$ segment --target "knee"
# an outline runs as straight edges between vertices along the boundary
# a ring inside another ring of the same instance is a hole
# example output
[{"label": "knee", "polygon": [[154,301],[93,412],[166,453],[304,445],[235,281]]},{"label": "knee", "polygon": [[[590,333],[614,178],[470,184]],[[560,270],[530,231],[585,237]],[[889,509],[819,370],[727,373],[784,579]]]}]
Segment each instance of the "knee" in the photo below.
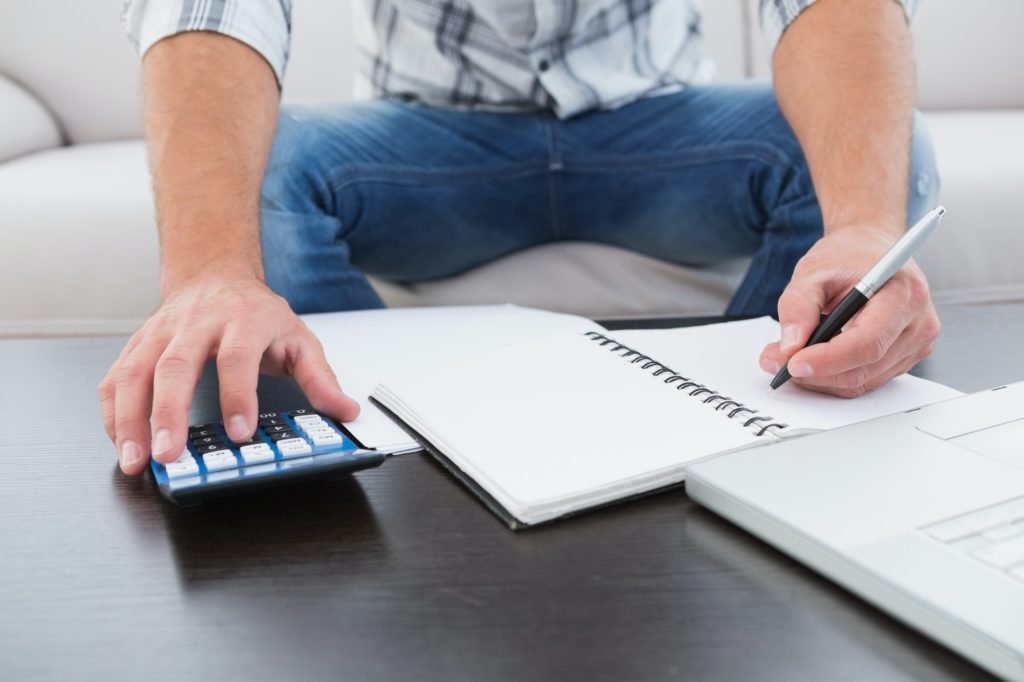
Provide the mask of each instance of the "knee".
[{"label": "knee", "polygon": [[913,224],[937,203],[940,184],[933,144],[929,130],[923,116],[919,111],[915,111],[913,123],[908,194],[908,224]]}]

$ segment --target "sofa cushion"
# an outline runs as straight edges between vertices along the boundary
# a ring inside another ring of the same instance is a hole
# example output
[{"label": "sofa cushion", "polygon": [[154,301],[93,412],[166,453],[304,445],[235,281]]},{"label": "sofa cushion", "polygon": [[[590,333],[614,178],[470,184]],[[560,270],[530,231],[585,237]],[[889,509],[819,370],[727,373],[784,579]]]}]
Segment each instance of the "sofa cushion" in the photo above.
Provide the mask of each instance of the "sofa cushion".
[{"label": "sofa cushion", "polygon": [[56,123],[52,117],[37,99],[14,81],[0,74],[0,109],[4,114],[3,124],[0,128],[0,163],[36,151],[56,147],[61,144],[61,135]]},{"label": "sofa cushion", "polygon": [[7,292],[0,307],[0,334],[117,333],[128,331],[154,308],[158,294],[158,255],[153,209],[143,143],[136,141],[66,147],[32,154],[0,165],[0,256],[0,291]]},{"label": "sofa cushion", "polygon": [[54,114],[71,144],[138,137],[140,133],[138,94],[138,59],[119,27],[119,3],[115,0],[48,0],[44,2],[0,2],[0,72],[10,75],[37,95]]},{"label": "sofa cushion", "polygon": [[950,210],[941,226],[920,251],[918,261],[928,276],[936,300],[950,303],[1024,301],[1024,271],[1019,262],[1024,249],[1024,221],[1018,208],[1018,199],[1024,179],[1024,111],[965,112],[927,112],[926,118],[934,140],[941,183],[940,200]]},{"label": "sofa cushion", "polygon": [[508,302],[600,318],[636,315],[713,315],[722,313],[745,272],[747,260],[739,260],[703,268],[681,267],[605,244],[578,242],[559,242],[528,249],[448,279],[405,285],[382,282],[374,283],[389,305],[454,305]]}]

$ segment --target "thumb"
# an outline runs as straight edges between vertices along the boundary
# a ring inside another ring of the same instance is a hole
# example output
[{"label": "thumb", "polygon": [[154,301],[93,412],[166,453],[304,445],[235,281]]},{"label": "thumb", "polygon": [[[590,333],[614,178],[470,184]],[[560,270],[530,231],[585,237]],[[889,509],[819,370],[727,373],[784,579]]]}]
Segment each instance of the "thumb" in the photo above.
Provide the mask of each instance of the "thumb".
[{"label": "thumb", "polygon": [[794,277],[778,300],[778,311],[781,331],[779,350],[788,357],[802,348],[819,323],[826,301],[826,293],[822,284],[811,279]]}]

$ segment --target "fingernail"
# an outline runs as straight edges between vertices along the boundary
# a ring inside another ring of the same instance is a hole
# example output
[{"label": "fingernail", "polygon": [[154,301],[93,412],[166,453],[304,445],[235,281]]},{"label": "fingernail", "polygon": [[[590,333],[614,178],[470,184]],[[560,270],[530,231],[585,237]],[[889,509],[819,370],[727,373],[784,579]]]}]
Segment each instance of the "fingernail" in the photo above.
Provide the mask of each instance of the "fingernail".
[{"label": "fingernail", "polygon": [[124,441],[121,446],[120,459],[120,463],[123,469],[129,467],[138,461],[142,456],[139,447],[132,441]]},{"label": "fingernail", "polygon": [[234,441],[241,441],[246,439],[250,433],[248,423],[244,416],[240,415],[234,415],[228,419],[227,431],[229,438]]},{"label": "fingernail", "polygon": [[154,457],[157,457],[166,453],[166,451],[170,449],[172,441],[170,430],[164,428],[157,430],[152,442],[152,449]]},{"label": "fingernail", "polygon": [[799,363],[790,364],[790,374],[794,377],[808,377],[813,376],[814,372],[812,366],[808,363],[803,362]]},{"label": "fingernail", "polygon": [[761,367],[766,373],[773,374],[777,374],[780,368],[778,363],[770,359],[761,359]]},{"label": "fingernail", "polygon": [[798,344],[798,329],[796,325],[792,324],[787,324],[782,327],[780,345],[782,349],[785,349],[794,346]]}]

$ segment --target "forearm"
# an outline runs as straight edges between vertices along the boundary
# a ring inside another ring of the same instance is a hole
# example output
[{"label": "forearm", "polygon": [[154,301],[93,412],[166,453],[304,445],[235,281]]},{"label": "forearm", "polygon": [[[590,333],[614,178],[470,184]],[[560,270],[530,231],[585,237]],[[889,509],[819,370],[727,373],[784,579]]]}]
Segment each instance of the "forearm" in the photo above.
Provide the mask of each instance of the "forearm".
[{"label": "forearm", "polygon": [[826,233],[852,226],[872,226],[896,233],[905,228],[915,77],[910,33],[903,10],[895,0],[818,0],[792,23],[781,39],[773,59],[774,84],[777,100],[800,142],[809,166],[823,215]]},{"label": "forearm", "polygon": [[206,31],[179,34],[155,44],[145,56],[143,70],[144,116],[160,231],[163,292],[206,272],[262,276],[259,236],[259,196],[260,186],[276,123],[278,96],[275,78],[269,65],[252,49],[233,39]]}]

